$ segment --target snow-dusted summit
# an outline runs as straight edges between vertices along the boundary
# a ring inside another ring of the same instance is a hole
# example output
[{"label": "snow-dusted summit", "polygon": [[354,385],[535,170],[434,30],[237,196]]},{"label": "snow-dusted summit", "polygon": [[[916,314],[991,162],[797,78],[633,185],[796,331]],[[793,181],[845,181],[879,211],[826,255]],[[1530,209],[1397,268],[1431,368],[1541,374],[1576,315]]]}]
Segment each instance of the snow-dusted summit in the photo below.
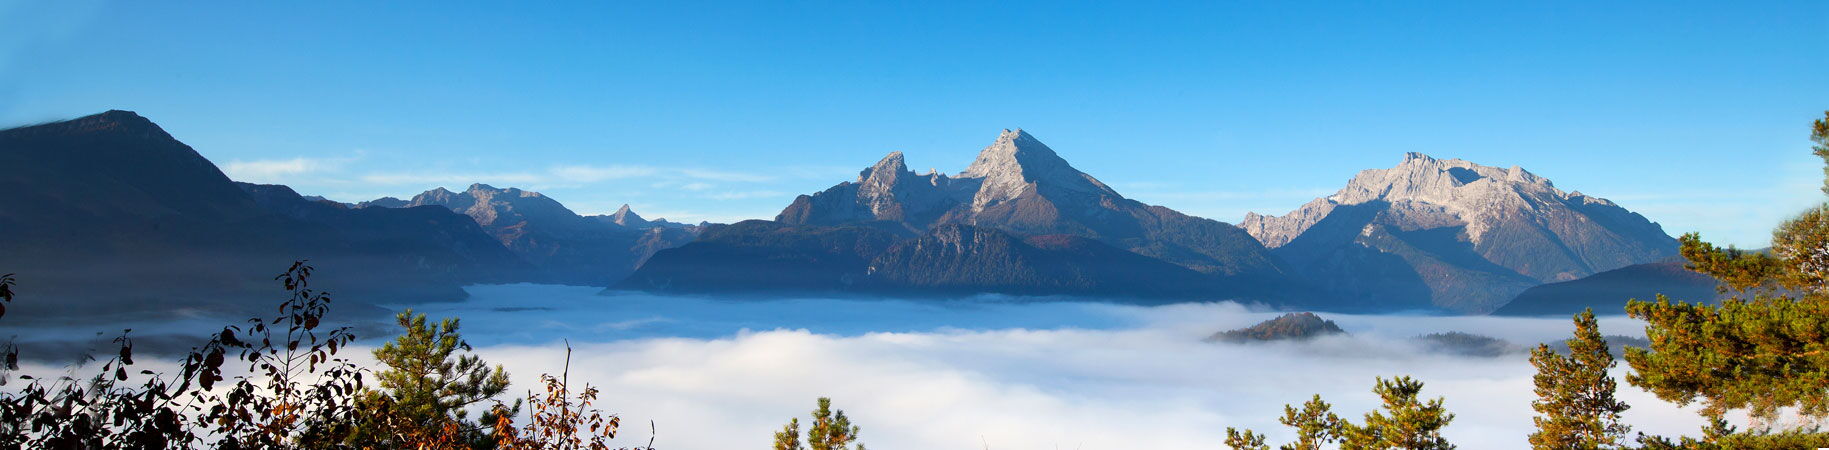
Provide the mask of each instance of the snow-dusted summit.
[{"label": "snow-dusted summit", "polygon": [[1316,281],[1330,286],[1336,294],[1371,301],[1427,300],[1418,304],[1472,313],[1490,312],[1522,290],[1540,283],[1571,280],[1607,270],[1665,259],[1675,254],[1676,243],[1659,225],[1604,199],[1559,190],[1549,180],[1515,166],[1508,168],[1485,166],[1458,159],[1437,159],[1410,152],[1396,168],[1363,170],[1341,190],[1280,217],[1249,214],[1241,225],[1254,237]]}]

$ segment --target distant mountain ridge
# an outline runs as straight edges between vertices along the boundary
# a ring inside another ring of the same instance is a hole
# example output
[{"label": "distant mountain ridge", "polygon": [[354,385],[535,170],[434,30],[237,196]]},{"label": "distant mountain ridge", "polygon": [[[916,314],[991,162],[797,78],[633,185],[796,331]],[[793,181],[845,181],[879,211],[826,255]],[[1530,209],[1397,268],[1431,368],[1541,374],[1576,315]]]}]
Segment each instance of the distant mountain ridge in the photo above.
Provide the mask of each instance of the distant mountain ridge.
[{"label": "distant mountain ridge", "polygon": [[1607,200],[1555,188],[1548,180],[1517,167],[1495,168],[1456,159],[1442,160],[1411,152],[1396,168],[1363,170],[1336,194],[1313,201],[1282,217],[1249,214],[1242,224],[1244,229],[1328,291],[1364,302],[1408,304],[1477,314],[1494,311],[1516,294],[1538,284],[1576,279],[1607,270],[1669,258],[1676,253],[1676,242],[1658,225]]},{"label": "distant mountain ridge", "polygon": [[669,222],[652,222],[642,219],[625,205],[614,215],[604,218],[582,216],[543,194],[514,188],[498,188],[477,182],[459,193],[440,187],[421,193],[406,201],[388,198],[365,202],[361,206],[405,208],[436,206],[469,216],[502,245],[538,269],[545,281],[581,285],[605,286],[623,279],[651,255],[662,249],[676,247],[692,240],[696,234],[696,227],[677,226]]},{"label": "distant mountain ridge", "polygon": [[1496,315],[1517,316],[1570,316],[1592,307],[1597,315],[1622,315],[1627,301],[1633,299],[1654,301],[1660,293],[1676,301],[1711,303],[1724,296],[1716,290],[1718,281],[1709,276],[1686,269],[1685,262],[1668,261],[1634,265],[1598,273],[1581,279],[1538,285],[1525,290],[1492,314]]}]

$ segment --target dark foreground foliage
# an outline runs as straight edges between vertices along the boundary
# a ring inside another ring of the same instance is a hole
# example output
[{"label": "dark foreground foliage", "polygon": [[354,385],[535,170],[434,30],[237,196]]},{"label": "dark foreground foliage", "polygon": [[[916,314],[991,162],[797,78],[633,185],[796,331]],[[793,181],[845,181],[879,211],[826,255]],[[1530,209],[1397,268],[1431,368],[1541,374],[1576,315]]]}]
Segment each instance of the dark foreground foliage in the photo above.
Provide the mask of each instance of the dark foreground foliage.
[{"label": "dark foreground foliage", "polygon": [[[565,376],[545,376],[545,393],[527,395],[533,407],[527,425],[514,424],[521,402],[510,407],[493,398],[507,387],[507,377],[501,366],[489,371],[476,357],[454,353],[463,346],[454,320],[433,326],[401,316],[405,334],[376,354],[388,367],[377,371],[359,366],[339,354],[356,339],[348,327],[323,328],[333,297],[311,286],[312,267],[301,260],[275,278],[289,294],[271,317],[259,317],[225,327],[185,354],[173,369],[142,369],[134,357],[134,340],[129,329],[112,340],[119,350],[104,360],[86,358],[56,378],[20,372],[18,346],[4,346],[0,378],[25,382],[0,391],[0,449],[162,449],[171,448],[262,449],[308,448],[525,449],[608,449],[607,440],[615,436],[620,420],[591,407],[597,393],[591,386],[574,393]],[[486,428],[463,420],[463,406],[485,401],[494,402]],[[14,300],[16,282],[11,274],[0,277],[0,309]],[[379,376],[379,387],[366,383]]]}]

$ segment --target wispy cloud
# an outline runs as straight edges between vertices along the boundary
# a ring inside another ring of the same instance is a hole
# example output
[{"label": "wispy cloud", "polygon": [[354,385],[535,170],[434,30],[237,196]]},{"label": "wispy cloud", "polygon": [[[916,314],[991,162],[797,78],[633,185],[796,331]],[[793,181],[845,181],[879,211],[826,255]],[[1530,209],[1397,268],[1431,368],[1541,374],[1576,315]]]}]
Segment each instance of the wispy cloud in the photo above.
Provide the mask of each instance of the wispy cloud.
[{"label": "wispy cloud", "polygon": [[358,156],[323,158],[297,157],[288,159],[249,160],[233,160],[222,166],[224,173],[234,180],[255,183],[278,183],[295,182],[299,176],[323,174],[340,170],[347,164],[361,158]]},{"label": "wispy cloud", "polygon": [[1201,201],[1283,199],[1309,199],[1331,195],[1336,190],[1320,188],[1271,189],[1246,191],[1214,190],[1163,190],[1170,186],[1160,183],[1140,183],[1145,185],[1160,186],[1155,189],[1138,188],[1135,192],[1125,193],[1129,196],[1174,200]]},{"label": "wispy cloud", "polygon": [[489,183],[511,185],[530,185],[555,179],[556,177],[530,172],[502,172],[494,173],[472,172],[378,172],[362,175],[358,179],[367,183],[386,185],[437,185],[441,186],[452,185],[461,186],[473,183]]},{"label": "wispy cloud", "polygon": [[644,166],[629,166],[617,165],[605,166],[569,165],[553,167],[549,172],[556,177],[568,181],[588,183],[608,180],[652,176],[660,171],[656,168]]},{"label": "wispy cloud", "polygon": [[686,177],[713,181],[736,182],[767,182],[777,179],[772,176],[754,173],[695,168],[677,169],[677,173]]},{"label": "wispy cloud", "polygon": [[718,200],[736,200],[785,196],[785,193],[777,191],[728,191],[709,194],[703,198]]},{"label": "wispy cloud", "polygon": [[609,181],[636,179],[659,179],[650,185],[657,188],[677,186],[686,190],[701,191],[715,188],[714,182],[729,182],[750,183],[773,181],[772,177],[747,173],[696,168],[674,168],[634,165],[557,165],[542,171],[512,171],[504,172],[433,170],[382,171],[366,173],[357,178],[363,182],[391,185],[420,184],[467,184],[473,182],[513,184],[523,187],[560,186],[572,187]]}]

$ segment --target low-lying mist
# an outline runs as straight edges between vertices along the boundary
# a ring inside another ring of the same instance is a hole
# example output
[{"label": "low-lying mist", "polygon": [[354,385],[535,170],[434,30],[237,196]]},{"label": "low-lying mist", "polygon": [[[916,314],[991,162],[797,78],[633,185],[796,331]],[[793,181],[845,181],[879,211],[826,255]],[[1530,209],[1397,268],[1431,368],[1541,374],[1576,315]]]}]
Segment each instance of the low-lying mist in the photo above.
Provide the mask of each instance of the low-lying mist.
[{"label": "low-lying mist", "polygon": [[[1479,317],[1326,315],[1351,334],[1300,342],[1229,344],[1202,342],[1213,332],[1246,326],[1278,315],[1225,302],[1143,307],[1084,302],[1025,302],[993,297],[963,301],[789,299],[757,302],[631,294],[600,296],[588,288],[516,285],[473,287],[471,301],[419,306],[432,316],[462,316],[465,334],[486,360],[511,366],[519,390],[533,385],[540,371],[557,372],[565,360],[563,338],[573,345],[571,377],[603,388],[603,406],[623,416],[631,439],[646,440],[646,422],[655,421],[662,447],[700,449],[762,446],[789,417],[804,417],[817,396],[829,396],[863,427],[863,441],[878,449],[976,448],[1011,449],[1098,448],[1217,448],[1227,426],[1252,427],[1278,441],[1289,433],[1275,422],[1283,406],[1321,393],[1342,416],[1354,418],[1378,405],[1370,390],[1376,376],[1410,375],[1426,381],[1425,396],[1443,396],[1457,417],[1446,433],[1466,448],[1522,448],[1531,428],[1532,368],[1521,351],[1497,357],[1456,356],[1412,339],[1427,333],[1460,331],[1500,338],[1523,346],[1568,337],[1570,320]],[[1639,431],[1664,434],[1693,433],[1702,423],[1695,416],[1622,383],[1621,397],[1635,407],[1625,417]],[[1618,316],[1601,320],[1603,333],[1640,336],[1640,324]]]},{"label": "low-lying mist", "polygon": [[[876,449],[1220,448],[1227,426],[1254,428],[1279,443],[1291,434],[1276,422],[1284,406],[1320,393],[1344,417],[1355,420],[1379,405],[1370,390],[1376,376],[1410,375],[1425,382],[1424,397],[1443,396],[1456,418],[1445,434],[1464,448],[1524,448],[1532,425],[1532,382],[1525,347],[1566,338],[1573,326],[1567,318],[1525,318],[1320,314],[1350,333],[1305,341],[1238,344],[1204,342],[1212,333],[1247,326],[1279,314],[1225,302],[1146,307],[1094,302],[1040,302],[998,297],[945,301],[811,299],[745,300],[632,294],[599,295],[596,288],[534,285],[471,286],[469,301],[410,305],[434,318],[460,317],[463,335],[486,361],[507,365],[519,394],[538,385],[537,376],[563,370],[567,341],[572,348],[570,379],[602,388],[599,406],[623,417],[622,445],[644,444],[652,420],[659,448],[710,449],[762,447],[790,417],[805,418],[817,397],[828,396],[862,427],[863,442]],[[205,335],[235,320],[202,315],[180,320],[94,325],[97,329],[37,329],[30,335],[100,339],[131,326],[143,342],[163,338],[174,348],[188,348],[178,336]],[[1694,415],[1621,382],[1620,397],[1634,407],[1624,417],[1638,432],[1692,435],[1703,423]],[[1497,356],[1465,356],[1414,338],[1425,334],[1457,331],[1504,339],[1512,350]],[[366,350],[398,332],[390,323],[357,322],[364,346],[345,353],[374,368]],[[1621,316],[1600,319],[1603,334],[1642,336],[1641,324]],[[39,373],[55,373],[56,363],[34,362]]]}]

